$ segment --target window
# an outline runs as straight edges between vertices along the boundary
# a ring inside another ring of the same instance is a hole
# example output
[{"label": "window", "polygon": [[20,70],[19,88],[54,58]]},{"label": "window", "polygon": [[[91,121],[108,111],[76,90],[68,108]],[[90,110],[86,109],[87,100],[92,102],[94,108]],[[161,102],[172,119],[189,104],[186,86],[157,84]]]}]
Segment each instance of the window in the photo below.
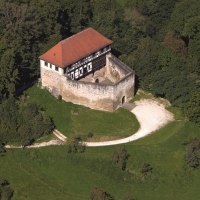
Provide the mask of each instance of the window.
[{"label": "window", "polygon": [[44,61],[46,62],[44,63],[47,68],[48,66],[48,62]]},{"label": "window", "polygon": [[58,71],[58,67],[56,66],[55,65],[55,70]]},{"label": "window", "polygon": [[80,75],[84,74],[83,73],[83,69],[82,66],[79,70]]},{"label": "window", "polygon": [[80,70],[76,69],[75,74],[75,78],[78,78],[79,76],[79,71]]},{"label": "window", "polygon": [[88,72],[92,71],[92,63],[89,63],[87,67]]},{"label": "window", "polygon": [[50,64],[50,68],[52,69],[52,64]]}]

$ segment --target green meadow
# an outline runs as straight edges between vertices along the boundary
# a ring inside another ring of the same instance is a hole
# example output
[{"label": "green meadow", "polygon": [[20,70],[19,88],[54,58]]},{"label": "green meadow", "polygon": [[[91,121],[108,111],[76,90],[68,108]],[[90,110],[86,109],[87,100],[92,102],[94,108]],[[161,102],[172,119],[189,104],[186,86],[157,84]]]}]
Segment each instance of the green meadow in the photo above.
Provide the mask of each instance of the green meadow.
[{"label": "green meadow", "polygon": [[[127,196],[132,196],[140,200],[148,200],[152,199],[157,200],[187,200],[189,199],[196,200],[200,199],[200,195],[199,191],[200,185],[200,169],[193,170],[187,167],[185,161],[185,147],[183,143],[190,138],[199,137],[200,129],[193,124],[186,121],[177,108],[169,108],[176,116],[176,120],[153,134],[147,137],[137,141],[123,145],[106,147],[90,148],[86,148],[85,153],[75,154],[67,154],[66,146],[55,146],[36,149],[14,150],[8,150],[6,154],[0,157],[0,176],[9,180],[13,189],[15,190],[14,196],[13,200],[67,200],[88,200],[91,192],[94,187],[99,187],[108,192],[117,200],[122,200]],[[112,153],[122,147],[126,148],[130,156],[128,160],[127,171],[123,172],[112,164]],[[153,168],[152,173],[145,178],[141,173],[141,168],[144,163],[150,163]]]},{"label": "green meadow", "polygon": [[133,114],[126,110],[121,108],[114,112],[113,113],[109,112],[99,111],[93,110],[88,108],[63,101],[59,101],[54,97],[47,91],[43,90],[36,86],[30,88],[26,93],[27,97],[27,101],[36,103],[43,108],[54,121],[57,129],[67,136],[71,134],[78,134],[84,137],[86,137],[90,132],[94,134],[93,139],[95,140],[102,139],[105,137],[108,139],[122,138],[131,135],[138,130],[139,124],[136,118]]}]

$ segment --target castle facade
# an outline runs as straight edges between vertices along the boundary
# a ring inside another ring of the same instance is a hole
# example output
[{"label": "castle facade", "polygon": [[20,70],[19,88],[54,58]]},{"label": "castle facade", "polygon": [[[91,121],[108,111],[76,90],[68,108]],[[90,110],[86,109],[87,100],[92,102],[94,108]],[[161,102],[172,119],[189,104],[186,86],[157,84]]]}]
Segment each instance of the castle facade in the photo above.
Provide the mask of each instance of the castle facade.
[{"label": "castle facade", "polygon": [[111,47],[112,41],[102,35],[92,28],[89,28],[66,39],[61,41],[45,53],[40,56],[41,81],[42,87],[46,88],[56,97],[60,96],[63,100],[95,109],[108,111],[112,112],[134,96],[135,74],[133,70],[128,67],[111,53]]}]

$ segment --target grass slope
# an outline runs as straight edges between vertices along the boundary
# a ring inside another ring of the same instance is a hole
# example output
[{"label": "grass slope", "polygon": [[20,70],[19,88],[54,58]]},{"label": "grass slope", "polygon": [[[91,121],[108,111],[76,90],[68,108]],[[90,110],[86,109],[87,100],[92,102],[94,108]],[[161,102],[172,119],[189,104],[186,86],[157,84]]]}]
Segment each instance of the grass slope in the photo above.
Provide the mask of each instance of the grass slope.
[{"label": "grass slope", "polygon": [[122,138],[131,135],[138,130],[139,124],[136,118],[133,114],[128,111],[124,109],[119,109],[113,113],[93,110],[85,107],[76,105],[62,101],[59,101],[46,91],[35,86],[30,89],[26,92],[29,96],[28,100],[34,102],[38,104],[45,109],[47,113],[51,116],[55,123],[57,128],[66,135],[75,134],[79,134],[85,136],[91,131],[94,135],[94,139],[96,138],[103,137],[107,136],[111,138]]},{"label": "grass slope", "polygon": [[[96,148],[87,148],[86,152],[82,154],[71,155],[67,154],[64,146],[60,146],[37,149],[13,150],[9,150],[4,157],[0,157],[0,177],[8,179],[15,190],[14,200],[55,200],[64,200],[68,199],[73,200],[84,200],[89,199],[90,192],[94,186],[100,187],[112,194],[116,200],[121,200],[128,195],[132,195],[136,197],[140,200],[148,200],[152,199],[157,200],[170,200],[174,199],[179,200],[187,200],[189,199],[196,200],[200,199],[200,195],[199,191],[200,185],[200,169],[192,170],[187,168],[184,161],[185,151],[185,147],[181,144],[190,137],[199,137],[200,129],[192,123],[186,122],[177,109],[171,108],[176,113],[177,121],[173,122],[150,136],[126,145]],[[112,165],[111,159],[113,152],[123,146],[127,149],[130,155],[128,166],[129,172],[122,173],[119,169]],[[144,162],[150,163],[153,167],[153,174],[145,179],[141,175],[140,171],[141,167]]]}]

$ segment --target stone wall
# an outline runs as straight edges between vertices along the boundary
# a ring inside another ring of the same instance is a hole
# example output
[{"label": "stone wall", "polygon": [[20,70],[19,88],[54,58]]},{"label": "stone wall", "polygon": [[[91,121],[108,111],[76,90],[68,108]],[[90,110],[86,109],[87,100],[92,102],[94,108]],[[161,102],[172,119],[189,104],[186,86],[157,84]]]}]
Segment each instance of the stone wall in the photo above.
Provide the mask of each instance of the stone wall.
[{"label": "stone wall", "polygon": [[[128,101],[134,94],[134,86],[135,76],[133,70],[127,71],[123,69],[120,70],[124,71],[123,78],[113,84],[106,84],[86,82],[70,80],[70,79],[45,67],[41,67],[41,78],[42,86],[47,88],[55,96],[62,95],[63,100],[71,102],[89,107],[93,109],[109,111],[114,111],[122,104],[122,100],[123,96]],[[115,67],[119,74],[119,67]],[[126,71],[126,75],[125,72]]]}]

